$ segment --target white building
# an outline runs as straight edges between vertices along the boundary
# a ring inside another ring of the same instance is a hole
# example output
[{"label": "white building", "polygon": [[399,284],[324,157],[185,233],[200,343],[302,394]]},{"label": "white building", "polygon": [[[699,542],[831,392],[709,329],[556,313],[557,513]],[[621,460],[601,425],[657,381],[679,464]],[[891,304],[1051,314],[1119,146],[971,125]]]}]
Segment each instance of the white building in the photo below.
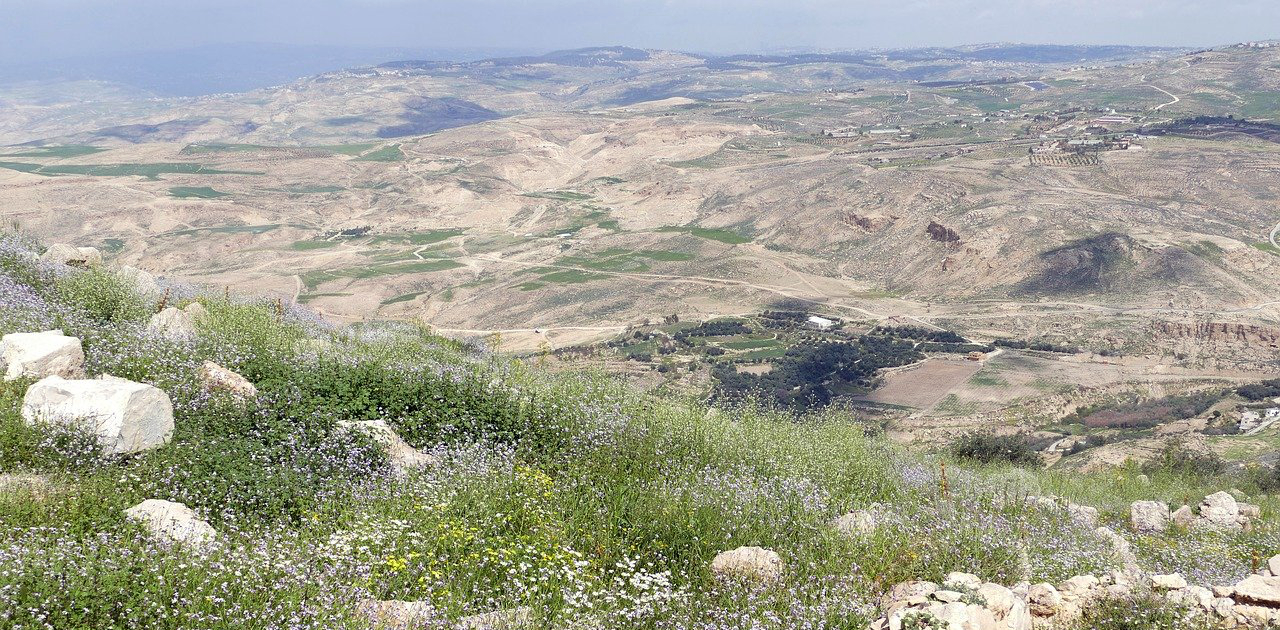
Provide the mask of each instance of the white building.
[{"label": "white building", "polygon": [[817,330],[826,330],[831,328],[836,323],[832,320],[817,316],[809,316],[806,322],[806,325]]}]

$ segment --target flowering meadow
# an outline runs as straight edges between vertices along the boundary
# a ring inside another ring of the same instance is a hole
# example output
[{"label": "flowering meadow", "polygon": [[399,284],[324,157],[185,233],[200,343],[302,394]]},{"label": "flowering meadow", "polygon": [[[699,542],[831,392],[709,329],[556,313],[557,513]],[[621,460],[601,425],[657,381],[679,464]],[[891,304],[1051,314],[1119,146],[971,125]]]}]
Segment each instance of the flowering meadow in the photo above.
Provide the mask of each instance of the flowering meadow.
[{"label": "flowering meadow", "polygon": [[[37,244],[11,234],[0,240],[0,333],[60,329],[83,340],[89,377],[108,374],[156,385],[174,402],[176,428],[170,444],[132,456],[99,456],[91,435],[24,423],[19,411],[29,379],[0,383],[0,473],[22,481],[0,485],[0,627],[18,630],[183,629],[369,629],[359,603],[368,599],[425,601],[439,613],[435,627],[447,628],[464,616],[527,605],[538,628],[663,629],[862,629],[877,616],[877,596],[894,583],[964,571],[1001,583],[1053,581],[1119,567],[1111,547],[1065,512],[1026,501],[1029,495],[1051,495],[1099,508],[1103,521],[1130,538],[1141,563],[1210,580],[1239,579],[1255,559],[1280,552],[1272,498],[1252,496],[1263,508],[1263,523],[1251,532],[1137,537],[1124,527],[1129,502],[1139,499],[1185,500],[1223,489],[1210,482],[1171,476],[1140,479],[1135,469],[1070,475],[1008,467],[975,468],[894,446],[849,412],[829,410],[798,418],[753,405],[711,411],[698,401],[652,397],[602,373],[550,374],[477,345],[439,338],[423,327],[393,321],[338,328],[299,308],[161,283],[170,305],[200,301],[208,311],[190,343],[149,336],[145,323],[158,304],[109,268],[75,269],[36,261]],[[155,542],[122,511],[146,498],[183,502],[218,530],[218,544],[198,549]],[[785,565],[782,581],[765,585],[715,578],[707,567],[716,553],[747,544],[777,550]],[[439,464],[396,475],[374,441],[336,428],[340,421],[384,419],[408,442],[437,456]],[[202,393],[195,372],[206,358],[242,374],[256,385],[260,395],[247,401]],[[864,536],[843,535],[831,522],[854,509],[875,509],[877,528]]]}]

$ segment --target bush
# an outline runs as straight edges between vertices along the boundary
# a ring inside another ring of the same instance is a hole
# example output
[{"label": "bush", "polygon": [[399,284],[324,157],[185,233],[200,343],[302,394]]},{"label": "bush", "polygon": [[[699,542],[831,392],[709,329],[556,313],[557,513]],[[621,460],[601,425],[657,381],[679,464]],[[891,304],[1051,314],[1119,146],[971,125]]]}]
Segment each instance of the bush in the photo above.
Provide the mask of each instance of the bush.
[{"label": "bush", "polygon": [[1040,454],[1033,450],[1026,435],[999,435],[983,432],[966,435],[952,445],[950,449],[952,454],[960,459],[979,462],[986,464],[1000,462],[1026,466],[1038,466],[1041,462]]},{"label": "bush", "polygon": [[119,322],[143,320],[150,312],[150,308],[134,291],[132,285],[122,277],[103,269],[93,268],[64,276],[56,282],[56,296],[59,301],[80,311],[90,319],[100,322]]},{"label": "bush", "polygon": [[1143,472],[1149,474],[1163,472],[1192,477],[1211,477],[1225,472],[1226,464],[1217,454],[1210,452],[1197,452],[1189,449],[1180,440],[1169,440],[1157,456],[1143,465]]},{"label": "bush", "polygon": [[1242,386],[1237,389],[1237,393],[1248,400],[1255,401],[1263,400],[1276,397],[1280,397],[1280,379],[1269,380]]}]

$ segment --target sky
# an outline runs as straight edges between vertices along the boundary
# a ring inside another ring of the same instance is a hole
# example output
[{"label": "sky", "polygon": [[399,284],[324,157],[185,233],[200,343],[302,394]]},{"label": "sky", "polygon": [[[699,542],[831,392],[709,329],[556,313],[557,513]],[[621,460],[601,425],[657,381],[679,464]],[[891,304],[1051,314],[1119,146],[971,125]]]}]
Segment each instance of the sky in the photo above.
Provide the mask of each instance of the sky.
[{"label": "sky", "polygon": [[752,52],[792,48],[863,49],[1001,42],[1038,43],[1086,43],[1205,46],[1280,37],[1280,1],[1274,0],[0,0],[0,65],[75,56],[141,52],[247,42],[329,46],[551,50],[596,45],[623,45],[707,52]]}]

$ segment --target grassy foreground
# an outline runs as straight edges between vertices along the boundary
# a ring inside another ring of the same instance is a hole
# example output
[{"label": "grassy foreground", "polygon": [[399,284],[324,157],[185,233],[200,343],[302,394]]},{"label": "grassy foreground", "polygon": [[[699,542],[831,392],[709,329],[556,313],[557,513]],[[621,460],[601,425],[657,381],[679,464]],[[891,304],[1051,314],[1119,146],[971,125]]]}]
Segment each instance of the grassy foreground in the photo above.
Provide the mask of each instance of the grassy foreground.
[{"label": "grassy foreground", "polygon": [[[1058,496],[1102,509],[1103,519],[1130,537],[1149,571],[1179,571],[1198,584],[1230,582],[1249,573],[1251,560],[1280,552],[1273,498],[1255,495],[1266,523],[1247,534],[1193,533],[1137,537],[1121,525],[1133,499],[1194,503],[1222,485],[1168,473],[1141,479],[1135,470],[1068,476],[1010,467],[969,468],[931,455],[904,452],[871,432],[856,418],[834,409],[799,419],[754,407],[710,411],[697,401],[648,398],[603,373],[554,374],[408,325],[388,323],[336,329],[302,310],[170,287],[170,304],[200,300],[209,312],[194,343],[176,343],[146,335],[144,322],[156,306],[113,272],[48,266],[29,260],[34,245],[12,235],[0,241],[0,333],[58,328],[83,339],[90,376],[106,373],[157,385],[175,402],[176,436],[167,446],[130,457],[97,456],[91,436],[25,424],[18,413],[27,381],[0,383],[0,473],[44,475],[46,484],[11,484],[0,488],[0,627],[25,629],[178,628],[368,628],[356,610],[361,599],[429,600],[446,618],[530,605],[539,628],[864,628],[876,615],[876,596],[893,583],[964,570],[997,582],[1053,581],[1119,567],[1108,546],[1060,511],[1031,508],[1022,499],[1029,494]],[[121,511],[149,497],[184,502],[215,526],[224,544],[201,551],[152,543]],[[384,418],[409,442],[439,455],[442,464],[399,479],[372,443],[334,428],[339,420]],[[706,568],[717,551],[756,544],[778,551],[786,564],[784,580],[772,586],[716,580]],[[206,396],[195,383],[196,368],[209,358],[252,379],[261,394],[252,403]],[[865,538],[844,536],[829,526],[835,516],[880,503],[881,526]],[[1123,607],[1088,627],[1125,627]]]}]

